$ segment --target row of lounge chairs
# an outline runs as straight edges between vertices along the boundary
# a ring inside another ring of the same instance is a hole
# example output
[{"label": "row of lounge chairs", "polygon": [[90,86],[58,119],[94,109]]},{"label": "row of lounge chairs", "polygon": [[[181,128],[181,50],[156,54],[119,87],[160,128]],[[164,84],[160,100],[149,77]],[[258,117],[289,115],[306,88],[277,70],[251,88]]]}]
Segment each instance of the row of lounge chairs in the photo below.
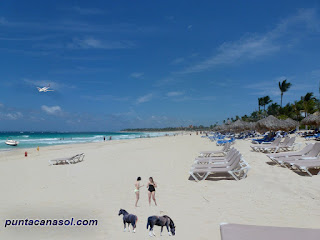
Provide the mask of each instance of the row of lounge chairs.
[{"label": "row of lounge chairs", "polygon": [[195,160],[189,172],[192,177],[197,181],[205,180],[210,175],[219,173],[224,174],[228,174],[232,176],[237,181],[241,179],[246,177],[248,172],[250,168],[249,164],[246,162],[240,152],[234,148],[230,149],[231,150],[227,152],[223,151],[231,147],[227,145],[220,151],[206,151],[200,152],[200,155]]},{"label": "row of lounge chairs", "polygon": [[68,158],[59,158],[51,160],[49,160],[49,164],[52,165],[70,164],[73,164],[78,163],[83,161],[84,159],[85,154],[83,153],[79,154],[78,154]]},{"label": "row of lounge chairs", "polygon": [[[310,176],[314,176],[310,173],[310,169],[320,168],[320,159],[319,155],[320,151],[320,143],[318,142],[313,144],[309,144],[302,149],[302,150],[295,152],[280,153],[268,154],[267,155],[270,159],[272,161],[276,164],[293,170],[297,169],[303,172],[305,172]],[[320,171],[319,170],[318,175],[320,175]]]},{"label": "row of lounge chairs", "polygon": [[282,142],[281,143],[282,138],[276,138],[271,144],[267,144],[251,145],[252,150],[258,152],[262,152],[275,153],[281,151],[292,151],[295,146],[295,141],[296,137],[293,137],[291,138],[287,136],[287,138],[286,136]]}]

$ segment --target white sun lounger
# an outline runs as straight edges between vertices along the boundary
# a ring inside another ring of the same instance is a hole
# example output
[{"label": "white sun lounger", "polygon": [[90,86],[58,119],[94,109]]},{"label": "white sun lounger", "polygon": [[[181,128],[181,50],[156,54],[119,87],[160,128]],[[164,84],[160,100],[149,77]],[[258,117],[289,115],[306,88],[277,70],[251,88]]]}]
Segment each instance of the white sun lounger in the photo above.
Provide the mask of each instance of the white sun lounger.
[{"label": "white sun lounger", "polygon": [[249,146],[251,147],[253,151],[266,152],[264,151],[272,152],[276,152],[278,150],[281,139],[282,138],[276,138],[271,144],[267,145],[260,145],[254,146],[256,145]]},{"label": "white sun lounger", "polygon": [[234,161],[236,161],[237,157],[239,157],[241,158],[241,154],[237,151],[231,155],[226,161],[211,162],[207,162],[206,164],[201,163],[203,164],[196,163],[191,166],[191,169],[195,169],[206,168],[227,167],[231,166]]},{"label": "white sun lounger", "polygon": [[280,165],[286,166],[290,166],[297,161],[308,160],[312,160],[316,159],[320,152],[320,143],[315,143],[311,149],[308,153],[303,155],[304,156],[294,156],[284,157],[274,158],[273,161]]},{"label": "white sun lounger", "polygon": [[[305,171],[308,175],[312,177],[313,176],[310,172],[309,169],[311,169],[320,168],[320,160],[318,157],[317,159],[312,161],[313,160],[300,161],[293,164],[293,167],[295,167],[299,169],[301,171]],[[320,175],[320,171],[319,170],[318,175]],[[319,238],[320,240],[320,236],[319,234]]]},{"label": "white sun lounger", "polygon": [[51,160],[49,160],[49,164],[51,165],[68,164],[74,164],[80,162],[84,160],[84,156],[85,156],[83,152],[82,154],[78,154],[68,158],[59,158]]},{"label": "white sun lounger", "polygon": [[218,154],[219,155],[226,155],[228,151],[229,152],[231,145],[231,143],[229,142],[225,144],[221,150],[213,151],[201,151],[199,157],[208,157],[213,156]]},{"label": "white sun lounger", "polygon": [[221,162],[225,162],[229,160],[237,151],[236,149],[232,148],[227,154],[226,156],[222,157],[207,157],[195,158],[195,161],[194,162],[198,164],[204,163]]},{"label": "white sun lounger", "polygon": [[231,175],[234,179],[238,181],[239,180],[246,177],[250,167],[248,164],[240,164],[241,156],[238,156],[232,163],[230,166],[224,167],[213,167],[209,166],[205,168],[194,168],[190,170],[190,174],[197,182],[203,180],[204,180],[210,175],[216,173],[227,173]]},{"label": "white sun lounger", "polygon": [[267,154],[267,155],[271,160],[281,157],[299,156],[302,156],[308,153],[313,148],[314,144],[309,144],[305,146],[302,150],[295,152],[285,152],[279,153]]}]

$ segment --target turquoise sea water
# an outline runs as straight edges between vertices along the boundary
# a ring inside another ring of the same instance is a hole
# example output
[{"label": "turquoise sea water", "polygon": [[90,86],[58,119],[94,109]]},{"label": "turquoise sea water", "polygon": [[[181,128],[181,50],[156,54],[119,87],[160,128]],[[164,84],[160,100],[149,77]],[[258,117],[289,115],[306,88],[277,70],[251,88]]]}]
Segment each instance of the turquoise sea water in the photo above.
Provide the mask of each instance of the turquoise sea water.
[{"label": "turquoise sea water", "polygon": [[[157,132],[149,133],[142,133],[144,132],[136,133],[112,132],[79,132],[75,133],[65,132],[64,133],[58,132],[0,132],[0,151],[5,151],[14,149],[19,148],[31,148],[36,147],[57,145],[68,144],[83,143],[92,142],[100,142],[104,141],[104,136],[108,142],[110,137],[114,140],[129,139],[141,138],[154,137],[162,136],[169,133],[155,133]],[[19,141],[19,145],[14,147],[6,145],[5,142],[8,138]]]}]

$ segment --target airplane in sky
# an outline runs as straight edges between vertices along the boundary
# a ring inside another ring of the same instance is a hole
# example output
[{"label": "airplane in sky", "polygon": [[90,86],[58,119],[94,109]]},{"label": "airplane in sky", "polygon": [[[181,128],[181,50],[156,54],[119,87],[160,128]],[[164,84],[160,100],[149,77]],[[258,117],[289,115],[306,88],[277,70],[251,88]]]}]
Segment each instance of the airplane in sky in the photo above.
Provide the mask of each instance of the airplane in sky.
[{"label": "airplane in sky", "polygon": [[44,92],[53,91],[55,90],[49,90],[50,86],[50,84],[46,87],[41,87],[43,88],[37,87],[37,88],[39,92]]}]

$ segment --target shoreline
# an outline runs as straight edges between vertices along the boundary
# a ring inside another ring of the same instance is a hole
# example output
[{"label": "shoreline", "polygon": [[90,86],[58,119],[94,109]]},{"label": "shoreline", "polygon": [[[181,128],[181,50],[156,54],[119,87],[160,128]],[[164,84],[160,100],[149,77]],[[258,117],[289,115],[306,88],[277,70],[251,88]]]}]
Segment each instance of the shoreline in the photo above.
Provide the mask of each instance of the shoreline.
[{"label": "shoreline", "polygon": [[[100,143],[112,141],[132,140],[136,139],[151,138],[163,137],[167,135],[151,136],[147,136],[131,138],[125,138],[119,139],[115,138],[111,140],[108,139],[109,135],[105,134],[106,139],[105,141],[101,140],[102,141],[94,141],[80,142],[60,143],[59,142],[52,144],[44,145],[40,145],[43,143],[35,144],[34,146],[26,147],[14,146],[5,146],[8,148],[0,148],[0,154],[4,152],[8,152],[20,150],[26,150],[36,148],[37,148],[38,145],[41,148],[57,146],[61,146],[77,144],[96,143]],[[167,136],[172,136],[170,134],[177,133],[179,134],[181,132],[169,132],[171,133]],[[62,140],[62,141],[66,140],[72,140],[72,137],[69,139],[71,137]],[[149,132],[135,132],[138,133],[145,134]],[[152,132],[155,133],[164,134],[164,132]],[[121,133],[119,132],[109,132],[112,133]],[[83,133],[81,132],[73,132],[76,133]],[[43,140],[40,137],[39,141]],[[101,135],[101,138],[105,136],[103,135]],[[87,132],[90,133],[95,133],[93,132]],[[113,135],[110,136],[113,137]],[[101,134],[103,133],[102,131]]]},{"label": "shoreline", "polygon": [[[172,135],[168,135],[170,136],[163,136],[139,138],[127,139],[118,139],[110,140],[95,142],[80,142],[76,143],[58,144],[42,146],[39,148],[39,152],[42,150],[60,150],[64,147],[67,146],[68,148],[85,147],[90,145],[94,146],[98,146],[111,145],[118,143],[125,143],[125,141],[130,141],[145,140],[147,141],[151,139],[157,138],[170,137],[175,137]],[[20,152],[23,153],[26,151],[31,150],[33,150],[28,152],[33,153],[33,152],[37,153],[37,151],[36,147],[20,148],[18,148],[12,147],[12,149],[6,150],[1,150],[0,148],[0,154],[7,154]]]}]

